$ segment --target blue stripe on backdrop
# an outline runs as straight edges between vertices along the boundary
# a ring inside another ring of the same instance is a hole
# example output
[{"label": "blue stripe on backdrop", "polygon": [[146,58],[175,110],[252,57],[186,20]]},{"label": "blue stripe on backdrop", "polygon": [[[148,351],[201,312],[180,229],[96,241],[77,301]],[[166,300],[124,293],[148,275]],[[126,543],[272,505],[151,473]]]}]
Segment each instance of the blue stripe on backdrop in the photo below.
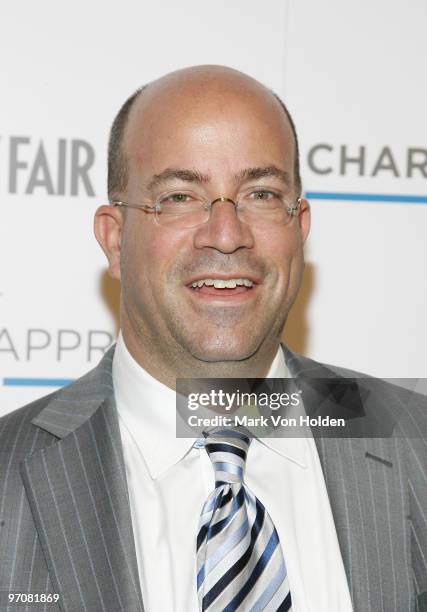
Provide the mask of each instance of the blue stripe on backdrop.
[{"label": "blue stripe on backdrop", "polygon": [[9,377],[3,379],[3,386],[34,386],[38,387],[42,386],[51,387],[61,387],[69,384],[73,382],[73,379],[51,378],[17,378]]},{"label": "blue stripe on backdrop", "polygon": [[332,192],[313,191],[305,191],[305,197],[310,200],[357,201],[374,202],[397,203],[422,204],[427,204],[427,196],[388,194],[364,193]]}]

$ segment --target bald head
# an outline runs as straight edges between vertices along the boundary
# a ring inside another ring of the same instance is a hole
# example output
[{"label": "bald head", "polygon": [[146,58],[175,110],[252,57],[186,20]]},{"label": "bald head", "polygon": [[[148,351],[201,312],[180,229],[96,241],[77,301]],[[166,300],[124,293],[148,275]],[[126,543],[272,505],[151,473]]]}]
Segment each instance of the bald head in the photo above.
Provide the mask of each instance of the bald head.
[{"label": "bald head", "polygon": [[207,117],[218,116],[225,112],[235,112],[237,117],[245,113],[249,115],[256,113],[265,117],[265,121],[275,123],[277,129],[287,132],[293,141],[293,179],[295,191],[299,196],[301,189],[298,143],[295,127],[289,112],[278,96],[250,76],[233,69],[221,66],[195,66],[170,73],[138,89],[122,106],[113,123],[110,134],[108,157],[108,194],[110,201],[122,195],[127,190],[128,177],[129,155],[133,153],[138,155],[138,143],[144,138],[159,137],[159,126],[167,116],[167,132],[162,137],[172,137],[171,127],[178,126],[190,113],[192,121],[199,124],[204,121],[210,129]]}]

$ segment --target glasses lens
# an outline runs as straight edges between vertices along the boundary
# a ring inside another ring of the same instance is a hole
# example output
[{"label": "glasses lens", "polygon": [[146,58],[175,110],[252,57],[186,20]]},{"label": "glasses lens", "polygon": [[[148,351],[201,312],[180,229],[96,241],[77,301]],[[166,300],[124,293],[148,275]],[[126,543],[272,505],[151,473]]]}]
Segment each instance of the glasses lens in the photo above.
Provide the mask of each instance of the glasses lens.
[{"label": "glasses lens", "polygon": [[162,225],[172,226],[178,228],[189,228],[194,227],[207,221],[209,217],[209,207],[207,201],[196,194],[188,192],[173,192],[165,195],[160,198],[156,212],[158,222]]},{"label": "glasses lens", "polygon": [[285,225],[291,221],[293,215],[291,211],[291,205],[278,193],[265,189],[261,189],[240,195],[238,199],[239,205],[238,209],[240,218],[249,224],[266,225],[278,224]]}]

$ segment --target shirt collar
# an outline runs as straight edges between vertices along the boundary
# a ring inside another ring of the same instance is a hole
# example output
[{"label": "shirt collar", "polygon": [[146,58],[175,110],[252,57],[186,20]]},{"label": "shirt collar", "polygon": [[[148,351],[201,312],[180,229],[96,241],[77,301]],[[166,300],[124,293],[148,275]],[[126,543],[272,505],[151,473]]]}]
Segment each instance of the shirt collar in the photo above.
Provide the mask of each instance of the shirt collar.
[{"label": "shirt collar", "polygon": [[[295,463],[303,468],[307,466],[307,457],[308,447],[307,440],[303,437],[295,438],[273,437],[269,436],[264,438],[257,438],[257,442],[274,451],[285,458]],[[280,345],[266,378],[290,378],[290,373],[285,360],[284,352]]]},{"label": "shirt collar", "polygon": [[[156,478],[183,458],[192,448],[196,438],[177,438],[176,433],[176,398],[175,391],[161,383],[136,362],[128,350],[121,333],[119,334],[113,359],[112,370],[113,383],[119,417],[122,425],[127,429],[143,456],[152,478]],[[284,438],[259,438],[260,443],[302,467],[306,465],[307,446],[303,438],[288,439]],[[287,378],[289,374],[284,357],[283,350],[279,347],[266,378]]]}]

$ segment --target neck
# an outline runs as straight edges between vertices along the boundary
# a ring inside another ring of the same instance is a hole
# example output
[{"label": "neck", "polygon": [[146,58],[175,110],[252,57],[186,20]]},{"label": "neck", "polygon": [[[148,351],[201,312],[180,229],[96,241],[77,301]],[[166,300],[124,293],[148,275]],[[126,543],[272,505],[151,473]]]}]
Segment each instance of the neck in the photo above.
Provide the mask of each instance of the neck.
[{"label": "neck", "polygon": [[124,327],[122,333],[124,341],[129,352],[138,364],[142,367],[152,376],[175,391],[177,378],[266,378],[280,344],[279,339],[261,348],[248,358],[234,361],[222,361],[210,362],[199,360],[182,349],[175,354],[171,351],[159,352],[158,346],[153,344],[148,338],[144,337],[143,341]]}]

